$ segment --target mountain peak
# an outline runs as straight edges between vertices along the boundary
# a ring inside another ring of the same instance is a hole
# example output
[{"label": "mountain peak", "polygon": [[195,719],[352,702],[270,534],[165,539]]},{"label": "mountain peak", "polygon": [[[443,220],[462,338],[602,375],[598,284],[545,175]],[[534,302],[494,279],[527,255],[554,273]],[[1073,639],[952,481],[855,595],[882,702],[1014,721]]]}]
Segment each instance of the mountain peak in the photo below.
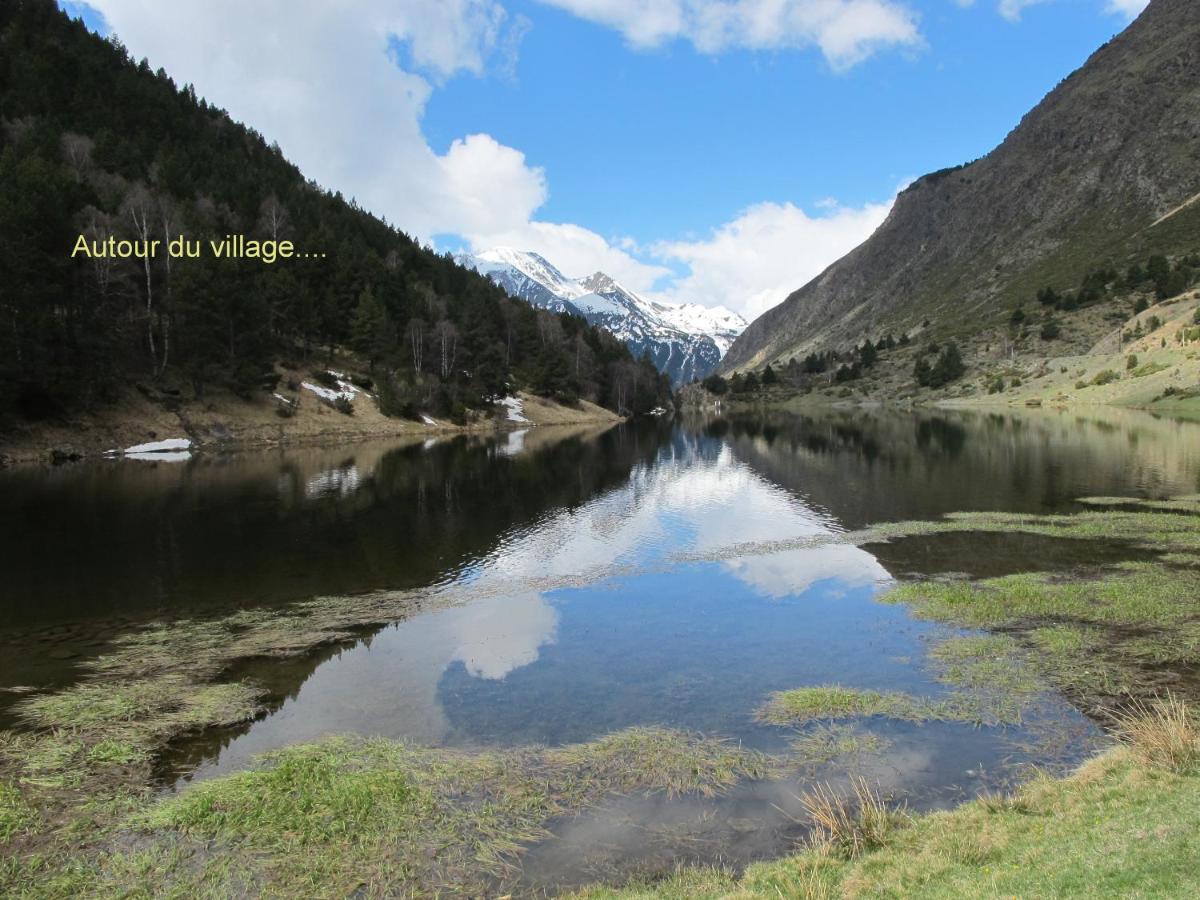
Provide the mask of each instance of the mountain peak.
[{"label": "mountain peak", "polygon": [[511,295],[540,308],[574,313],[618,336],[637,357],[648,352],[655,365],[678,385],[705,376],[715,368],[726,349],[746,324],[742,318],[722,308],[710,309],[695,304],[673,305],[651,301],[622,286],[615,278],[600,270],[583,279],[571,280],[540,254],[507,247],[495,247],[474,256],[460,256],[462,263],[484,273]]},{"label": "mountain peak", "polygon": [[591,292],[601,294],[621,289],[618,283],[609,275],[601,271],[598,271],[584,279],[580,280],[579,284]]}]

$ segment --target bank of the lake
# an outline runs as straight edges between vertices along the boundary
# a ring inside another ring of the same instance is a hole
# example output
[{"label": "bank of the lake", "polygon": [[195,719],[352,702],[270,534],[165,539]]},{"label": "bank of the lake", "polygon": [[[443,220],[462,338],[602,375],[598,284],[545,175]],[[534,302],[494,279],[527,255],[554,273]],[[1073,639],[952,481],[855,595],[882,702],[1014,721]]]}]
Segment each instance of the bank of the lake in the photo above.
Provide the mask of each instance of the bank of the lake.
[{"label": "bank of the lake", "polygon": [[332,447],[362,442],[524,429],[540,426],[614,425],[623,419],[614,412],[582,399],[570,406],[520,390],[488,411],[478,411],[455,419],[420,414],[410,418],[385,415],[370,388],[358,386],[340,371],[320,381],[312,374],[281,369],[279,388],[242,397],[221,389],[210,389],[204,397],[183,399],[178,391],[168,393],[150,384],[127,390],[113,403],[37,422],[11,423],[0,435],[0,465],[73,462],[169,441],[187,441],[191,452],[224,452],[305,446]]}]

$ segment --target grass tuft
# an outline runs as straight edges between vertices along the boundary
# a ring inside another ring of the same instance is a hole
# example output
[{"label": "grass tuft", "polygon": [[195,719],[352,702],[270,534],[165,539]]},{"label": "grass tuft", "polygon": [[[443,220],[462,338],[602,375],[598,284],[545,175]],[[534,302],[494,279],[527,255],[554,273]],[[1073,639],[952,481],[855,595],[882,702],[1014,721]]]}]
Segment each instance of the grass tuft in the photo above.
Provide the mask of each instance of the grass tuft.
[{"label": "grass tuft", "polygon": [[827,849],[839,858],[850,859],[862,853],[884,846],[888,838],[903,822],[905,817],[902,812],[889,808],[887,804],[862,776],[852,776],[851,781],[853,799],[836,792],[828,785],[819,785],[801,798],[801,803],[814,824],[814,845]]},{"label": "grass tuft", "polygon": [[1168,692],[1165,696],[1149,701],[1136,700],[1127,707],[1113,712],[1117,735],[1129,745],[1136,757],[1149,767],[1163,769],[1180,774],[1193,773],[1200,765],[1200,727],[1195,714],[1183,700]]}]

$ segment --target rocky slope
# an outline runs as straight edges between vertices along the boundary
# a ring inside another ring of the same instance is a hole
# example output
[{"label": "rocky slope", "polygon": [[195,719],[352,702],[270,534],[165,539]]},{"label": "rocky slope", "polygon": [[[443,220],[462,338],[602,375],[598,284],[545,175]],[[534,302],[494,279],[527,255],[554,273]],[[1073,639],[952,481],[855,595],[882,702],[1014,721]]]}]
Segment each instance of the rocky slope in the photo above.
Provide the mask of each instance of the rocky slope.
[{"label": "rocky slope", "polygon": [[1004,321],[1017,303],[1029,300],[1040,286],[1071,287],[1098,265],[1122,265],[1150,254],[1194,251],[1200,234],[1200,0],[1157,0],[1123,33],[1103,47],[1032,110],[997,149],[974,163],[924,176],[900,194],[889,217],[870,239],[751,324],[733,345],[722,363],[722,370],[748,369],[813,351],[843,348],[865,337],[916,330],[928,322],[935,335],[958,336]]},{"label": "rocky slope", "polygon": [[458,261],[488,276],[511,295],[540,308],[579,315],[621,338],[637,358],[647,353],[657,368],[678,385],[709,375],[718,365],[723,355],[747,323],[734,312],[691,304],[676,306],[649,300],[626,288],[602,271],[582,279],[570,279],[537,253],[497,247],[477,255],[461,254]]}]

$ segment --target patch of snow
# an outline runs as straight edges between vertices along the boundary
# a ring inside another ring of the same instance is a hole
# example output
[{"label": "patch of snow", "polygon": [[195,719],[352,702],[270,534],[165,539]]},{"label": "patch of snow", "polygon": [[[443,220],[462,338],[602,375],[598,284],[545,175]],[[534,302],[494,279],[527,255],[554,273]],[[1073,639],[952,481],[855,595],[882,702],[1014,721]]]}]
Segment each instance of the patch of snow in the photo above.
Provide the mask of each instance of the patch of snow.
[{"label": "patch of snow", "polygon": [[648,412],[649,415],[654,416],[661,416],[666,414],[667,410],[660,406],[657,406]]},{"label": "patch of snow", "polygon": [[506,417],[508,421],[523,423],[528,423],[531,421],[524,415],[523,402],[519,397],[509,396],[498,401],[498,405],[502,406],[506,408]]},{"label": "patch of snow", "polygon": [[313,393],[322,399],[332,404],[341,399],[352,402],[359,393],[368,394],[356,385],[343,373],[327,369],[327,373],[337,381],[337,390],[308,382],[302,382],[301,387]]},{"label": "patch of snow", "polygon": [[186,438],[173,438],[136,445],[120,450],[109,450],[105,455],[124,455],[128,456],[166,453],[172,451],[189,451],[192,445],[191,440]]},{"label": "patch of snow", "polygon": [[604,294],[594,293],[589,293],[573,300],[572,304],[578,309],[585,314],[624,315],[629,311],[619,303]]},{"label": "patch of snow", "polygon": [[278,393],[273,393],[274,398],[286,405],[291,407],[296,402]]},{"label": "patch of snow", "polygon": [[545,287],[558,296],[571,300],[588,292],[576,282],[566,276],[539,254],[507,247],[496,247],[472,257],[474,267],[486,275],[506,268],[515,270]]},{"label": "patch of snow", "polygon": [[124,459],[142,461],[176,463],[189,461],[192,457],[192,453],[188,450],[180,451],[124,452]]},{"label": "patch of snow", "polygon": [[435,426],[438,424],[435,420],[425,414],[421,414],[421,419],[426,425]]},{"label": "patch of snow", "polygon": [[301,387],[313,393],[322,399],[330,403],[334,403],[339,400],[353,401],[354,394],[350,392],[337,391],[318,385],[307,382],[302,382]]}]

